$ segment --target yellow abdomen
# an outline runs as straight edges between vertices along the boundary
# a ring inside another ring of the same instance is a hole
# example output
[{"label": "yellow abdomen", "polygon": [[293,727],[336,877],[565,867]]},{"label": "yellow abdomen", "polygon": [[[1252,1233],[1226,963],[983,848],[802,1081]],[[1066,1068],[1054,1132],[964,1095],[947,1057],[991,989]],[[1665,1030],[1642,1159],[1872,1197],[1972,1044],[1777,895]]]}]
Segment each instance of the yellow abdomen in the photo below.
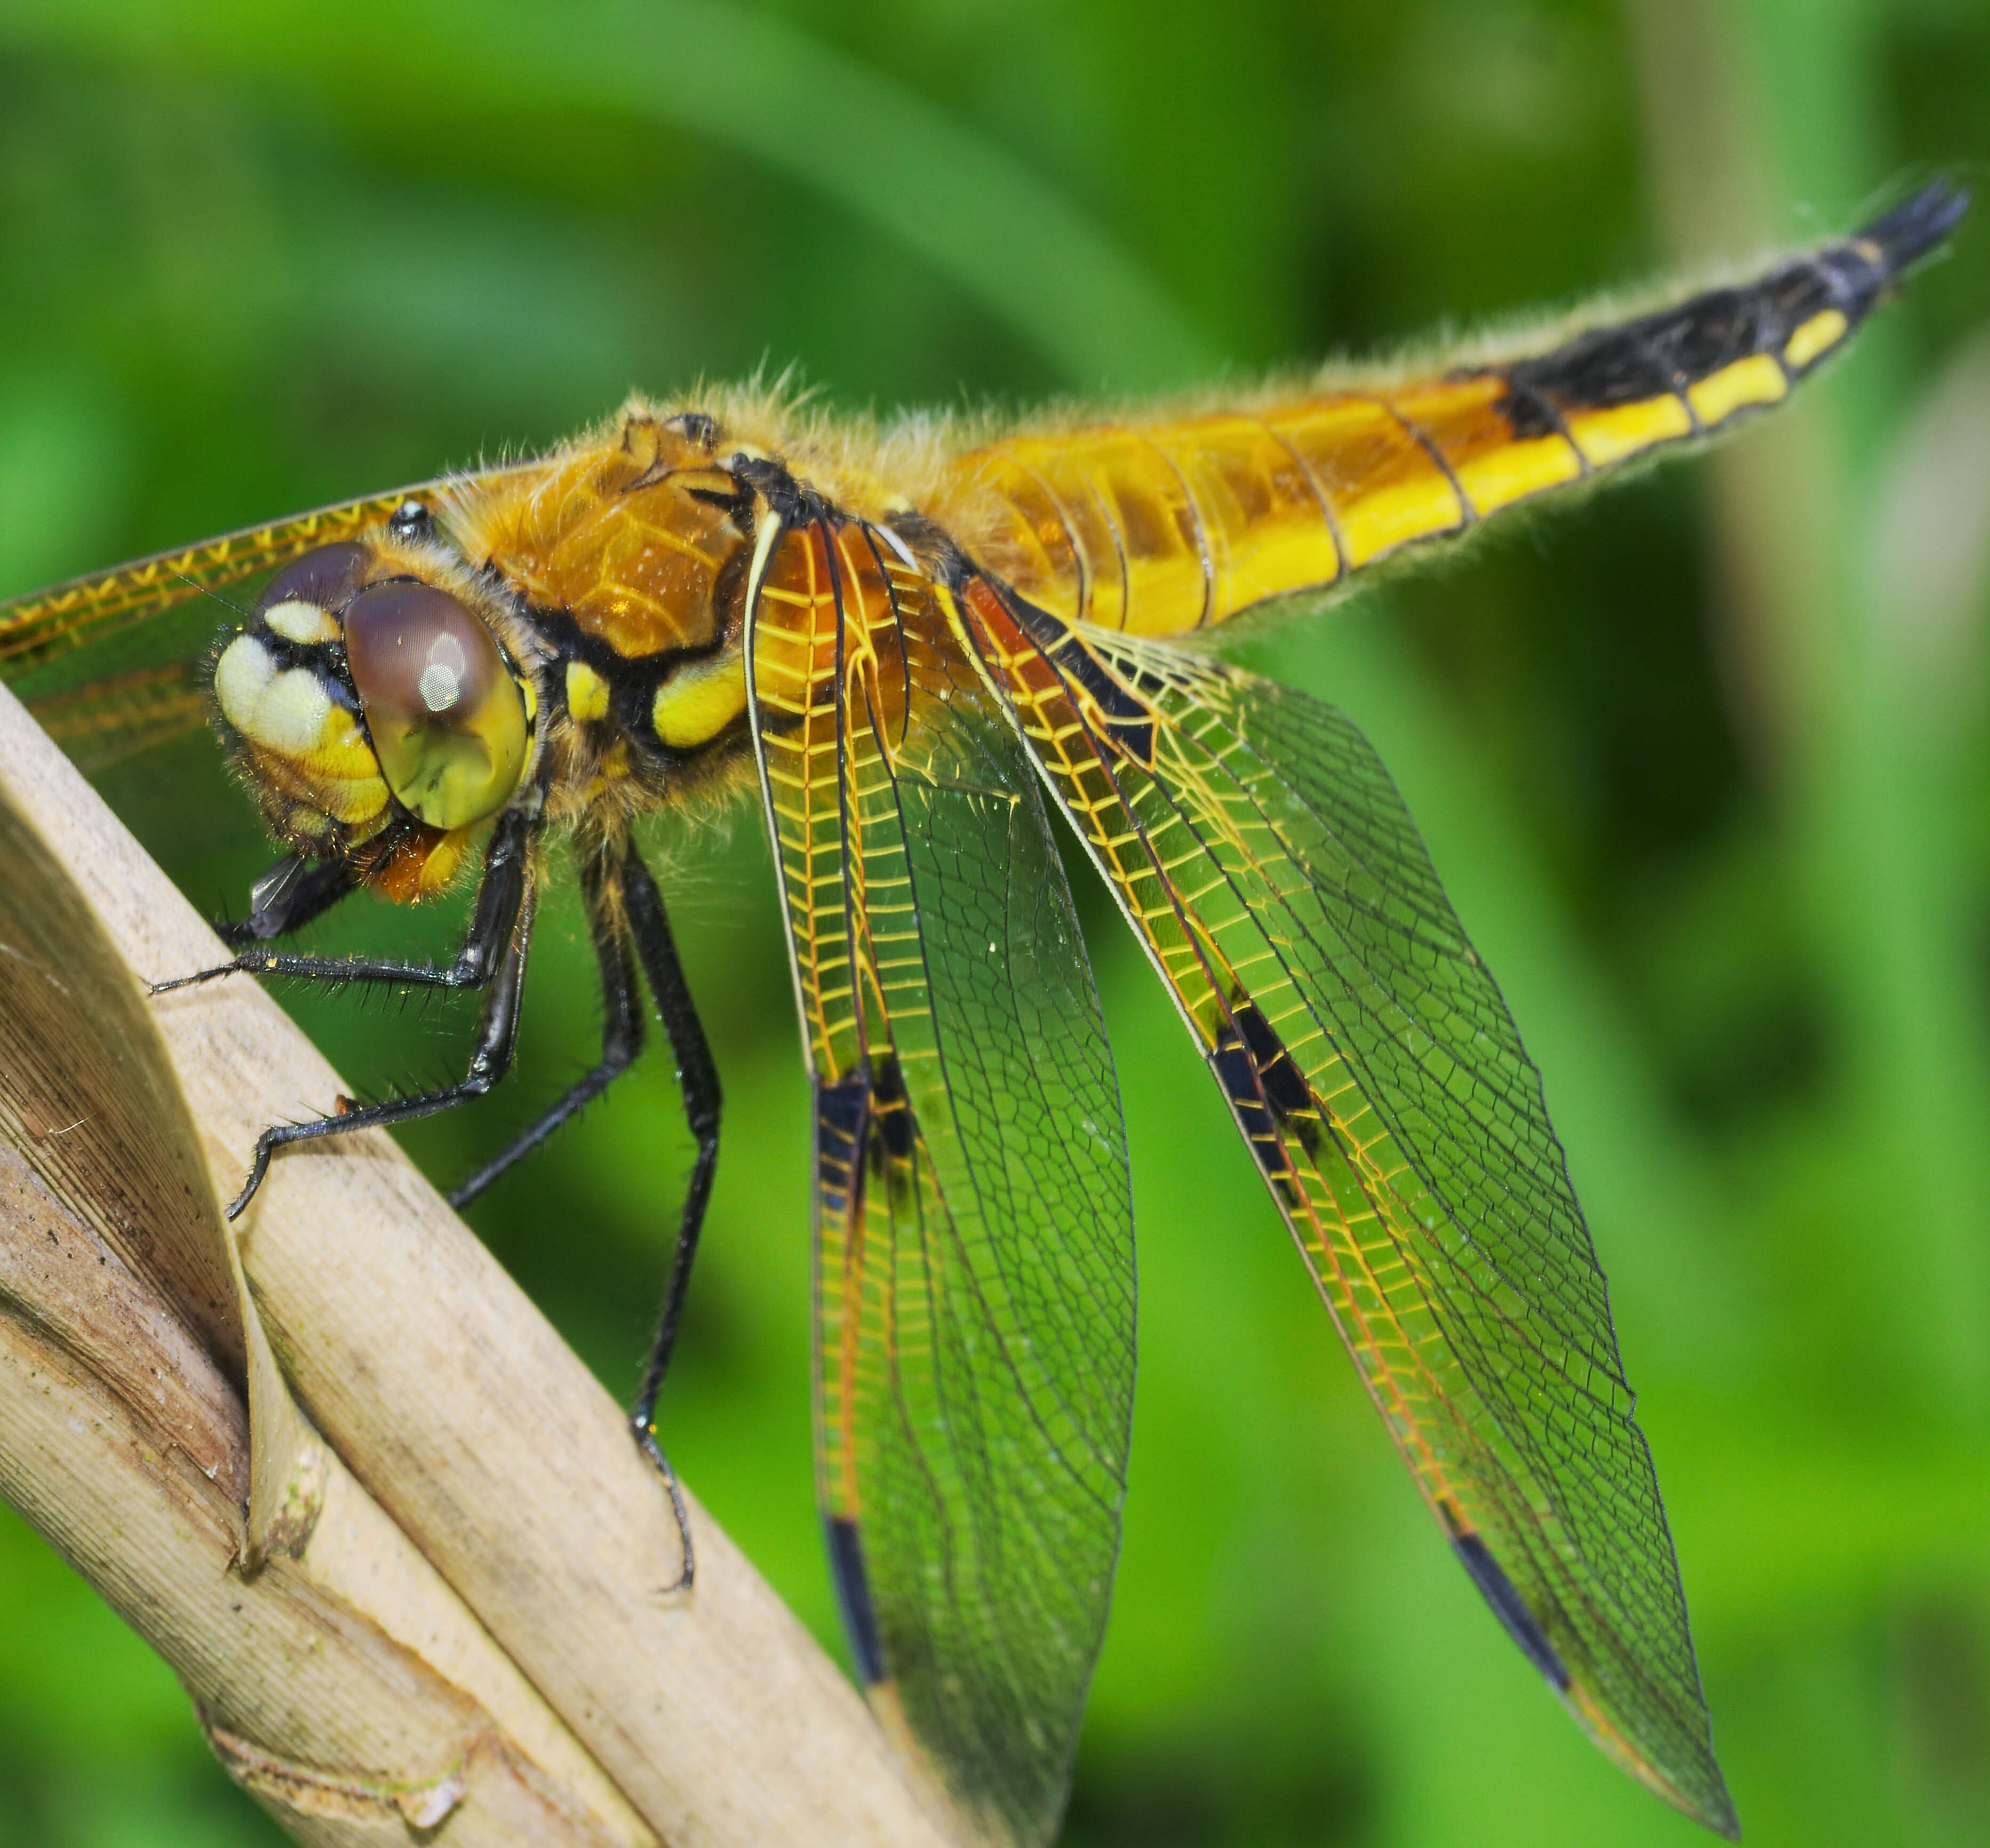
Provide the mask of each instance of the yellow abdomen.
[{"label": "yellow abdomen", "polygon": [[931,510],[945,526],[973,537],[977,561],[1059,617],[1161,638],[1206,628],[1273,598],[1326,589],[1406,544],[1459,535],[1499,510],[1647,454],[1662,445],[1707,435],[1785,397],[1795,382],[1839,347],[1872,306],[1903,260],[1873,229],[1849,242],[1785,262],[1747,287],[1714,290],[1656,314],[1593,330],[1537,354],[1372,389],[1302,391],[1215,414],[1007,437],[953,458]]}]

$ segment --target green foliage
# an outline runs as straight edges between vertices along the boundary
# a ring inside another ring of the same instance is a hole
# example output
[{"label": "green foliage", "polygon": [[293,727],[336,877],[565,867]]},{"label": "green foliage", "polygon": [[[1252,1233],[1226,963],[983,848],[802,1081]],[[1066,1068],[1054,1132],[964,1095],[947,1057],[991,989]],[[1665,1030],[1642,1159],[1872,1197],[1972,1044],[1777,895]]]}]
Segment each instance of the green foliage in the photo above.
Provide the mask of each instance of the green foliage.
[{"label": "green foliage", "polygon": [[[1822,232],[1916,163],[1963,168],[1990,156],[1990,18],[1943,0],[1608,5],[1603,0],[1093,0],[751,8],[708,4],[260,6],[12,0],[0,26],[0,578],[8,589],[560,433],[621,397],[790,362],[850,406],[1138,390],[1418,335],[1661,273],[1693,234],[1676,208],[1682,146],[1726,148],[1741,239]],[[1346,709],[1389,765],[1537,1063],[1593,1227],[1676,1537],[1720,1748],[1751,1840],[1864,1848],[1974,1842],[1990,1833],[1990,1163],[1983,957],[1990,890],[1990,729],[1983,571],[1934,572],[1959,521],[1985,515],[1990,225],[1978,221],[1802,408],[1761,431],[1252,647],[1252,661]],[[1125,1085],[1141,1238],[1141,1370],[1126,1550],[1068,1834],[1083,1844],[1686,1843],[1691,1829],[1610,1768],[1564,1721],[1431,1533],[1208,1082],[1102,895],[1075,871]],[[684,1474],[820,1634],[835,1628],[810,1486],[805,1099],[766,846],[745,812],[730,837],[657,839],[728,1097],[718,1191],[664,1432]],[[168,1675],[8,1517],[0,1522],[0,1845],[248,1843],[270,1832],[210,1764]],[[661,1053],[471,1217],[619,1396],[631,1386],[688,1152]],[[586,1061],[596,1024],[589,956],[571,892],[552,905],[531,982],[524,1068],[498,1099],[408,1137],[439,1178],[461,1174]],[[237,905],[266,853],[202,740],[110,789],[199,903]],[[355,1082],[396,1084],[457,1060],[467,1019],[296,998],[296,1011]],[[323,934],[328,946],[445,942],[453,917],[368,909]],[[1718,83],[1683,81],[1669,20],[1702,19]]]}]

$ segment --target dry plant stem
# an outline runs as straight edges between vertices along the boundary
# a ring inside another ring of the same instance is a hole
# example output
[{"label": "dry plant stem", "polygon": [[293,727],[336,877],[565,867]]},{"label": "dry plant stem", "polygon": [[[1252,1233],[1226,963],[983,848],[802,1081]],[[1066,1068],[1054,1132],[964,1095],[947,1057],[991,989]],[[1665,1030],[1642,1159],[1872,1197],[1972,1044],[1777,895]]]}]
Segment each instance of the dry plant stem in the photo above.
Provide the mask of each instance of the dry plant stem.
[{"label": "dry plant stem", "polygon": [[[439,1825],[456,1848],[511,1848],[525,1843],[595,1848],[654,1840],[593,1774],[616,1819],[589,1818],[460,1687],[318,1582],[307,1565],[278,1557],[247,1578],[236,1568],[241,1542],[239,1493],[246,1488],[246,1418],[240,1399],[185,1333],[37,1180],[12,1150],[0,1147],[0,1222],[9,1226],[3,1296],[83,1312],[63,1317],[65,1336],[112,1335],[122,1357],[149,1375],[161,1402],[149,1417],[35,1316],[0,1314],[0,1490],[167,1658],[187,1687],[223,1763],[299,1840],[315,1844],[406,1843],[413,1827]],[[365,1550],[380,1578],[425,1568],[349,1479],[338,1472],[323,1518],[369,1528]],[[434,1583],[431,1633],[458,1626],[471,1649],[489,1646],[467,1612]],[[87,1306],[74,1294],[74,1279],[103,1269],[115,1279]],[[204,1448],[217,1462],[213,1477],[197,1459]]]},{"label": "dry plant stem", "polygon": [[176,1670],[229,1769],[301,1840],[321,1844],[404,1841],[411,1827],[476,1847],[651,1848],[655,1839],[419,1553],[352,1480],[292,1405],[252,1310],[183,1104],[141,994],[39,837],[0,800],[0,1488]]},{"label": "dry plant stem", "polygon": [[[386,1136],[372,1133],[284,1156],[237,1228],[243,1263],[270,1337],[300,1403],[379,1506],[420,1548],[648,1823],[670,1843],[937,1845],[945,1839],[915,1798],[855,1691],[695,1503],[691,1511],[699,1572],[693,1592],[667,1596],[681,1565],[675,1530],[659,1482],[635,1450],[620,1411],[524,1296]],[[180,975],[223,959],[216,938],[12,698],[0,689],[0,790],[34,820],[141,980]],[[218,1193],[233,1193],[267,1123],[333,1108],[340,1081],[268,996],[244,980],[161,997],[153,1011],[192,1107]]]}]

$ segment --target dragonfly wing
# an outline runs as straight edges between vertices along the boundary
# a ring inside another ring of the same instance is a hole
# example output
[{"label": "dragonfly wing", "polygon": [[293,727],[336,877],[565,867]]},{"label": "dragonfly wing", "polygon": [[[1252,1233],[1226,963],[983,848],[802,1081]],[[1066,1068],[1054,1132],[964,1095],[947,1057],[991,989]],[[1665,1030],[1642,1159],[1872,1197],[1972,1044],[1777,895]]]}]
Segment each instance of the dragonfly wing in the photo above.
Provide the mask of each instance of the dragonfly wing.
[{"label": "dragonfly wing", "polygon": [[317,545],[349,538],[385,520],[406,498],[433,488],[432,484],[341,504],[153,555],[106,572],[81,577],[0,604],[0,674],[12,681],[66,652],[149,619],[202,594],[274,569]]},{"label": "dragonfly wing", "polygon": [[1102,1632],[1118,1544],[1133,1389],[1134,1292],[1129,1179],[1117,1086],[1087,960],[1034,773],[1011,720],[939,613],[932,586],[874,529],[820,515],[765,542],[749,593],[751,709],[815,1096],[818,1470],[821,1503],[854,1657],[877,1709],[989,1840],[1047,1840],[1061,1810],[1082,1704]]},{"label": "dragonfly wing", "polygon": [[42,728],[87,774],[96,774],[136,752],[144,751],[206,724],[212,706],[209,673],[205,657],[107,676],[70,690],[29,702],[29,709]]},{"label": "dragonfly wing", "polygon": [[544,467],[528,461],[453,475],[331,505],[162,552],[0,603],[0,678],[12,682],[75,648],[91,644],[203,594],[270,572],[318,545],[348,539],[382,523],[410,498],[437,504],[456,488]]},{"label": "dragonfly wing", "polygon": [[1530,1064],[1503,1003],[1445,896],[1410,817],[1374,752],[1343,715],[1301,695],[1221,664],[1061,622],[978,579],[963,593],[975,643],[1012,703],[1037,762],[1176,996],[1384,1419],[1467,1570],[1520,1646],[1610,1755],[1686,1812],[1727,1833],[1734,1820],[1712,1748],[1672,1544],[1610,1319],[1605,1286]]}]

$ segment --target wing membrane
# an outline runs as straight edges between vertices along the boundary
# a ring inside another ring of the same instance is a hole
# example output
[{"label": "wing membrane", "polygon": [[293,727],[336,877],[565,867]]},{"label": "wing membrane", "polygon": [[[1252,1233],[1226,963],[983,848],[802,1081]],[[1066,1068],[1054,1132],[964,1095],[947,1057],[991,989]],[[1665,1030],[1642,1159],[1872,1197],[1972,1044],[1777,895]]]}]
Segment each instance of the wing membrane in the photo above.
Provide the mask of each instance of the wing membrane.
[{"label": "wing membrane", "polygon": [[87,775],[97,773],[126,757],[207,724],[212,705],[205,661],[185,660],[109,676],[29,704],[30,712],[43,729]]},{"label": "wing membrane", "polygon": [[1547,1116],[1537,1074],[1438,882],[1411,821],[1373,751],[1341,715],[1269,681],[1095,630],[1068,628],[978,579],[966,593],[977,644],[1013,703],[1032,752],[1173,991],[1387,1425],[1468,1570],[1514,1638],[1605,1750],[1672,1802],[1730,1832],[1734,1816],[1713,1757],[1668,1527],[1616,1347],[1604,1281]]},{"label": "wing membrane", "polygon": [[409,494],[426,492],[436,484],[427,484],[337,504],[148,557],[110,570],[76,579],[0,604],[0,674],[12,680],[66,651],[141,622],[200,595],[275,568],[318,545],[346,538],[385,519]]},{"label": "wing membrane", "polygon": [[1116,1556],[1133,1385],[1133,1286],[1129,1183],[1116,1084],[1077,924],[1033,772],[1012,722],[949,631],[925,579],[872,529],[817,514],[768,544],[751,593],[752,714],[816,1097],[818,1483],[856,1663],[882,1716],[911,1738],[955,1801],[992,1837],[1044,1840],[1058,1816]]},{"label": "wing membrane", "polygon": [[0,604],[0,678],[14,681],[61,654],[139,623],[202,594],[276,569],[315,546],[351,538],[383,521],[409,497],[432,500],[453,484],[490,481],[544,466],[528,461],[444,477],[331,505],[151,555],[104,572],[89,574]]}]

